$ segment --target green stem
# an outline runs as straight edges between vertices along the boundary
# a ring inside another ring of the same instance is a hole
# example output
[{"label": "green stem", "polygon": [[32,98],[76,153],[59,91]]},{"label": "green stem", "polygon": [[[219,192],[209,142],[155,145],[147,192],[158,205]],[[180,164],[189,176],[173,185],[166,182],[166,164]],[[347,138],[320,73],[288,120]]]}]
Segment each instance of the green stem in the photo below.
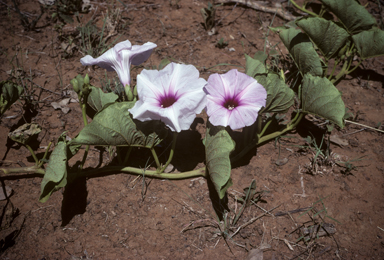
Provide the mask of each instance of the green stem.
[{"label": "green stem", "polygon": [[347,61],[344,63],[342,68],[340,72],[336,75],[334,79],[330,81],[334,84],[336,82],[342,77],[346,74],[347,69],[350,65],[351,61],[353,58],[354,57],[349,57]]},{"label": "green stem", "polygon": [[128,159],[132,150],[132,146],[130,146],[127,153],[123,163],[123,165],[127,165],[126,164],[128,161]]},{"label": "green stem", "polygon": [[317,14],[312,12],[308,10],[303,7],[301,7],[292,0],[289,1],[298,9],[301,10],[301,11],[316,17],[319,17]]},{"label": "green stem", "polygon": [[[84,126],[87,126],[88,124],[87,118],[86,115],[86,104],[87,103],[82,103],[80,99],[79,100],[79,101],[81,108],[83,118]],[[86,160],[89,150],[90,146],[88,145],[86,145],[85,151],[83,157],[83,159],[80,166],[80,170],[82,170]],[[87,100],[88,95],[84,95],[84,101],[86,102]]]},{"label": "green stem", "polygon": [[172,160],[174,153],[174,149],[175,151],[176,144],[178,133],[176,132],[173,133],[173,138],[172,145],[169,157],[166,163],[161,169],[159,172],[159,173],[163,173],[163,172],[170,163]]},{"label": "green stem", "polygon": [[45,174],[45,170],[35,165],[35,166],[26,167],[8,168],[0,168],[0,170],[4,172],[5,174],[18,173],[32,173],[44,175]]},{"label": "green stem", "polygon": [[330,75],[329,74],[328,80],[332,80],[331,79],[334,73],[336,68],[339,63],[337,60],[337,62],[335,61],[333,68]]},{"label": "green stem", "polygon": [[268,135],[264,136],[259,139],[258,145],[265,142],[275,138],[285,133],[294,129],[301,120],[303,118],[304,114],[299,112],[291,122],[292,123],[288,124],[286,128],[281,131],[275,132]]},{"label": "green stem", "polygon": [[352,69],[346,72],[346,74],[350,74],[351,73],[356,69],[359,67],[363,60],[361,59],[356,66]]},{"label": "green stem", "polygon": [[98,175],[104,173],[116,172],[120,172],[138,175],[143,175],[143,170],[145,176],[148,177],[166,179],[185,179],[195,177],[206,177],[206,172],[205,168],[202,168],[191,171],[179,173],[158,173],[157,171],[149,170],[145,170],[132,167],[111,166],[97,169],[86,170],[79,173],[77,177],[91,177],[94,175]]},{"label": "green stem", "polygon": [[152,156],[153,156],[156,163],[157,168],[158,170],[161,166],[156,152],[154,148],[153,147],[149,150],[151,150]]},{"label": "green stem", "polygon": [[36,166],[39,164],[39,161],[36,156],[34,152],[30,146],[26,144],[25,145],[31,154],[34,160],[35,160]]},{"label": "green stem", "polygon": [[[137,175],[143,175],[143,174],[143,169],[133,168],[135,167],[112,166],[108,166],[110,167],[106,167],[95,169],[86,170],[77,173],[76,178],[86,177],[89,178],[105,173],[114,173],[119,172]],[[173,180],[201,177],[207,177],[207,173],[205,168],[200,168],[195,170],[186,172],[178,173],[161,173],[161,174],[156,171],[150,170],[145,170],[144,175],[147,177],[157,178],[164,179],[175,179]],[[0,168],[5,174],[16,173],[20,173],[24,172],[45,175],[45,170],[41,168],[37,168],[37,166],[32,166],[30,167],[6,168]]]},{"label": "green stem", "polygon": [[270,120],[266,123],[264,127],[258,136],[258,139],[260,139],[260,137],[264,135],[265,132],[271,123],[272,121],[272,119]]},{"label": "green stem", "polygon": [[45,160],[47,156],[49,151],[52,144],[52,143],[51,141],[48,145],[48,146],[41,161],[39,162],[38,167],[38,168],[42,168],[40,167],[44,164],[44,160]]},{"label": "green stem", "polygon": [[[283,130],[271,133],[271,134],[264,136],[262,136],[252,142],[246,147],[238,154],[235,157],[231,158],[231,163],[235,162],[236,161],[242,157],[247,153],[254,147],[268,141],[273,139],[285,133],[294,129],[301,120],[304,115],[303,113],[299,112],[298,112],[294,118],[291,121]],[[263,131],[265,129],[266,128],[264,127]]]}]

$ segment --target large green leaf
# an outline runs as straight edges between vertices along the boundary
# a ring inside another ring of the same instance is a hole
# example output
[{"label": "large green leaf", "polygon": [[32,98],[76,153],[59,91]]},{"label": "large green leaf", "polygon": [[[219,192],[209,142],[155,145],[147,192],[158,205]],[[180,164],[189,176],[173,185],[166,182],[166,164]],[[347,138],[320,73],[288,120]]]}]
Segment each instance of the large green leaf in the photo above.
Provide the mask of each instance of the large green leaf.
[{"label": "large green leaf", "polygon": [[352,37],[355,44],[362,59],[384,55],[384,31],[381,30],[377,28],[368,31],[364,31]]},{"label": "large green leaf", "polygon": [[92,87],[94,86],[90,87],[91,91],[88,97],[87,101],[88,105],[92,107],[96,112],[100,111],[106,104],[115,102],[118,98],[118,96],[114,93],[104,93],[100,88]]},{"label": "large green leaf", "polygon": [[309,73],[315,76],[321,76],[323,72],[322,65],[320,58],[314,48],[312,43],[306,34],[301,32],[299,29],[291,28],[280,30],[279,35],[281,39],[293,58],[299,70],[303,74]]},{"label": "large green leaf", "polygon": [[293,90],[288,87],[285,83],[283,79],[282,79],[277,75],[273,73],[269,73],[263,86],[267,89],[267,97],[266,106],[263,112],[283,112],[287,110],[294,104],[294,100],[295,94]]},{"label": "large green leaf", "polygon": [[15,102],[17,101],[23,92],[23,87],[16,84],[10,81],[3,81],[1,82],[0,83],[0,116]]},{"label": "large green leaf", "polygon": [[246,54],[245,53],[246,62],[245,73],[250,76],[253,77],[257,74],[261,74],[266,72],[266,69],[264,65],[261,61],[252,58]]},{"label": "large green leaf", "polygon": [[316,17],[309,17],[307,18],[299,19],[296,23],[310,38],[316,45],[327,59],[329,59],[338,52],[338,50],[344,46],[349,36],[348,32],[343,29],[333,22],[322,18]]},{"label": "large green leaf", "polygon": [[133,107],[134,102],[119,102],[106,105],[103,110],[96,114],[92,122],[82,129],[78,136],[70,142],[70,145],[80,145],[123,146],[131,146],[152,148],[154,146],[158,145],[165,136],[167,131],[162,123],[158,121],[151,121],[142,123],[138,122],[139,129],[132,119],[128,109]]},{"label": "large green leaf", "polygon": [[223,198],[227,189],[232,185],[231,174],[231,165],[229,155],[233,151],[235,147],[235,143],[227,132],[224,127],[218,126],[214,126],[209,124],[207,129],[206,136],[205,144],[206,156],[206,163],[210,178],[211,179],[218,194],[221,199]]},{"label": "large green leaf", "polygon": [[341,98],[341,94],[335,86],[326,78],[319,77],[315,77],[309,74],[306,74],[303,79],[302,88],[302,111],[306,113],[310,113],[324,118],[336,124],[342,128],[344,127],[343,119],[345,112],[345,107],[344,103]]},{"label": "large green leaf", "polygon": [[372,28],[376,23],[375,18],[361,5],[360,5],[358,1],[354,0],[320,0],[327,8],[329,10],[335,14],[337,18],[341,21],[349,33],[354,34],[364,30],[368,30]]},{"label": "large green leaf", "polygon": [[67,145],[64,137],[60,139],[52,153],[49,158],[49,161],[45,172],[44,177],[41,183],[41,192],[39,200],[41,202],[46,202],[49,198],[52,193],[57,190],[63,187],[67,184]]}]

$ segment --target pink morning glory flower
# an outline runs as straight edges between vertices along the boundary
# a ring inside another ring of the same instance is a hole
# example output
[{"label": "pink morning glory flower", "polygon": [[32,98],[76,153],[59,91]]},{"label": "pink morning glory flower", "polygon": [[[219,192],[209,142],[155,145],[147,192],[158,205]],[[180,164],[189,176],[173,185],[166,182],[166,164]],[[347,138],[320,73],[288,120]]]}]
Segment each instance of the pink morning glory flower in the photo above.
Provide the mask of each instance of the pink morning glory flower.
[{"label": "pink morning glory flower", "polygon": [[170,63],[163,69],[159,71],[155,70],[143,70],[137,77],[137,88],[139,100],[135,104],[135,106],[128,111],[133,115],[133,118],[141,121],[160,120],[166,124],[173,132],[178,132],[189,129],[197,114],[201,112],[206,105],[206,95],[202,88],[206,85],[206,80],[199,78],[199,72],[194,66],[174,63]]},{"label": "pink morning glory flower", "polygon": [[208,79],[208,83],[204,88],[207,95],[207,102],[206,111],[210,121],[213,125],[228,126],[233,130],[239,129],[253,124],[257,119],[259,110],[266,105],[267,92],[263,86],[257,82],[257,80],[234,69],[222,75],[216,74],[212,74]]},{"label": "pink morning glory flower", "polygon": [[109,71],[115,70],[118,74],[120,80],[124,87],[127,85],[130,86],[130,64],[139,65],[148,59],[151,54],[153,49],[157,47],[155,43],[148,42],[143,45],[132,45],[130,41],[126,40],[117,44],[113,47],[97,58],[87,55],[80,60],[81,64],[86,66],[91,65],[97,65]]}]

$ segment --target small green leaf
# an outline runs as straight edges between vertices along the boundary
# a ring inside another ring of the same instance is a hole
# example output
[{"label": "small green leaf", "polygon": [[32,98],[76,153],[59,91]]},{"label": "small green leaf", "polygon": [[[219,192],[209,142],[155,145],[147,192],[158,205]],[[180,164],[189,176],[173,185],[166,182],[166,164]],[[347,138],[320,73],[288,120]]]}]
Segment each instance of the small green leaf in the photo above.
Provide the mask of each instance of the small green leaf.
[{"label": "small green leaf", "polygon": [[26,123],[15,130],[9,133],[8,136],[10,139],[14,141],[25,145],[29,142],[32,137],[38,135],[42,130],[41,126],[36,123]]},{"label": "small green leaf", "polygon": [[169,64],[171,62],[166,58],[165,58],[162,60],[161,61],[158,67],[158,70],[162,70],[165,66]]},{"label": "small green leaf", "polygon": [[89,106],[97,112],[101,111],[102,109],[106,104],[115,102],[118,98],[118,96],[114,93],[104,93],[100,88],[92,87],[94,86],[90,87],[91,91],[88,97],[87,102]]},{"label": "small green leaf", "polygon": [[309,73],[315,76],[321,76],[323,73],[322,64],[320,58],[314,48],[312,43],[306,34],[302,33],[299,29],[289,28],[280,31],[279,35],[284,44],[287,48],[294,60],[298,68],[302,75]]},{"label": "small green leaf", "polygon": [[257,74],[261,74],[266,72],[266,70],[264,65],[261,61],[252,58],[246,54],[245,53],[246,62],[246,66],[245,73],[249,76],[253,77]]},{"label": "small green leaf", "polygon": [[208,124],[205,143],[206,157],[207,168],[209,173],[209,175],[221,200],[223,198],[227,189],[232,185],[231,174],[231,165],[229,155],[233,151],[235,147],[235,143],[227,132],[224,127],[219,126],[215,126]]},{"label": "small green leaf", "polygon": [[268,57],[269,56],[265,53],[263,52],[265,51],[257,51],[254,56],[254,60],[255,59],[259,61],[264,64],[265,64],[265,62]]},{"label": "small green leaf", "polygon": [[16,84],[10,81],[1,81],[0,84],[0,116],[15,102],[17,101],[23,92],[23,87]]},{"label": "small green leaf", "polygon": [[266,83],[263,85],[267,91],[267,97],[266,106],[262,112],[275,112],[277,113],[284,112],[290,108],[294,104],[294,100],[295,94],[293,90],[288,87],[285,83],[283,79],[282,79],[277,75],[273,73],[269,73],[266,79]]},{"label": "small green leaf", "polygon": [[353,40],[361,58],[364,59],[380,56],[384,55],[384,31],[381,30],[377,28],[368,31],[364,31],[358,34],[352,36]]},{"label": "small green leaf", "polygon": [[372,28],[376,23],[375,18],[361,5],[360,5],[358,1],[354,0],[320,0],[327,8],[329,10],[335,14],[337,18],[341,21],[347,30],[350,34],[354,34],[364,30],[368,30]]},{"label": "small green leaf", "polygon": [[324,118],[336,124],[342,128],[344,127],[344,122],[343,120],[345,112],[345,106],[343,100],[342,102],[341,94],[338,90],[327,78],[317,77],[313,76],[309,74],[306,74],[303,79],[302,88],[302,112],[313,114]]},{"label": "small green leaf", "polygon": [[300,19],[296,22],[299,27],[308,35],[313,42],[320,50],[324,56],[328,59],[337,53],[345,44],[349,36],[348,32],[343,29],[333,22],[322,18],[316,17],[309,17]]},{"label": "small green leaf", "polygon": [[53,192],[63,187],[67,184],[67,145],[65,139],[65,135],[59,141],[49,157],[49,161],[45,172],[44,177],[41,183],[41,192],[39,200],[41,202],[46,202],[49,198]]},{"label": "small green leaf", "polygon": [[134,106],[134,102],[119,102],[107,104],[100,112],[96,114],[92,122],[82,129],[77,137],[70,142],[70,146],[77,145],[126,146],[131,146],[152,148],[160,143],[162,139],[167,135],[167,130],[160,121],[138,122],[136,123],[141,127],[138,127],[132,119],[128,110]]}]

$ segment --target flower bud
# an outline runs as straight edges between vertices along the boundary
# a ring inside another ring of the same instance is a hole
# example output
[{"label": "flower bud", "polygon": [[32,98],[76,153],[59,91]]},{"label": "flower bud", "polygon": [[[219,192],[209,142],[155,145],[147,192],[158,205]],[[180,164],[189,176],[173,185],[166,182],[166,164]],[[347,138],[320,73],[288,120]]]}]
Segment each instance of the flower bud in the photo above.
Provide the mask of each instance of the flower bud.
[{"label": "flower bud", "polygon": [[125,93],[127,97],[128,101],[132,101],[134,97],[130,87],[131,86],[127,85],[125,87]]},{"label": "flower bud", "polygon": [[135,87],[133,89],[133,94],[136,98],[137,96],[137,85],[135,85]]},{"label": "flower bud", "polygon": [[73,88],[76,93],[79,93],[79,89],[80,91],[78,84],[78,82],[76,78],[73,79],[69,82],[72,84]]},{"label": "flower bud", "polygon": [[86,74],[86,76],[84,78],[84,84],[88,85],[90,81],[88,74]]}]

